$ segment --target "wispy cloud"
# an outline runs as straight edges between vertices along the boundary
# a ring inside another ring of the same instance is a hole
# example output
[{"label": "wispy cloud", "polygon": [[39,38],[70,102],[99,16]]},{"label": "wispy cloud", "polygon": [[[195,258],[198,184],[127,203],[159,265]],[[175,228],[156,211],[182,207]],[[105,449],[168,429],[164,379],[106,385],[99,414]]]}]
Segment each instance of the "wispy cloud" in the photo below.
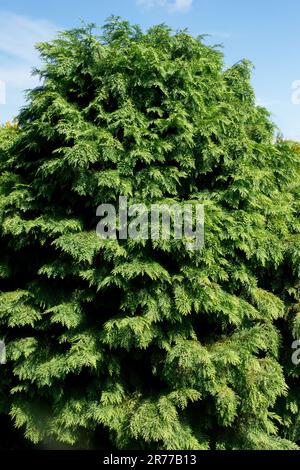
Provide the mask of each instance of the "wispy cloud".
[{"label": "wispy cloud", "polygon": [[172,0],[174,1],[168,0],[137,0],[137,4],[141,6],[143,6],[147,8],[165,8],[168,12],[172,13],[173,12],[186,12],[190,10],[191,6],[192,6],[193,0]]},{"label": "wispy cloud", "polygon": [[168,7],[169,11],[175,11],[173,12],[179,11],[177,12],[182,12],[190,10],[191,6],[192,6],[193,0],[175,0],[175,2],[169,4]]},{"label": "wispy cloud", "polygon": [[0,52],[4,52],[15,57],[25,60],[31,60],[35,55],[34,44],[39,41],[47,40],[55,33],[57,29],[53,24],[46,20],[36,20],[6,12],[0,12]]},{"label": "wispy cloud", "polygon": [[33,67],[39,65],[39,58],[34,46],[37,42],[46,41],[54,37],[58,29],[58,27],[46,20],[40,19],[34,19],[27,17],[16,15],[12,13],[0,11],[0,80],[5,82],[7,95],[6,104],[0,106],[0,121],[4,121],[11,118],[16,113],[18,108],[24,104],[24,90],[36,86],[39,78],[31,76],[31,71]]}]

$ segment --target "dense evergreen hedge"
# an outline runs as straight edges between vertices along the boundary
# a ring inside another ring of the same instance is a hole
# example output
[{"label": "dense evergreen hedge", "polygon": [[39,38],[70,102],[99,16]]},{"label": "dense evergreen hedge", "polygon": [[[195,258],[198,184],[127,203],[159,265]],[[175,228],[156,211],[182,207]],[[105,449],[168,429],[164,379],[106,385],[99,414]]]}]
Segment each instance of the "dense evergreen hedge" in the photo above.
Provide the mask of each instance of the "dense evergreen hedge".
[{"label": "dense evergreen hedge", "polygon": [[[245,60],[226,70],[221,52],[183,31],[175,33],[162,24],[145,31],[112,17],[98,38],[90,26],[64,33],[52,42],[38,45],[43,62],[41,86],[30,92],[28,103],[18,116],[18,126],[1,129],[0,166],[1,251],[0,256],[0,333],[6,340],[8,363],[0,368],[0,410],[32,443],[58,442],[83,448],[181,449],[294,449],[299,438],[297,421],[297,369],[291,362],[292,325],[296,339],[300,323],[297,311],[299,259],[298,182],[299,155],[292,143],[274,141],[274,128],[267,111],[256,105],[250,79],[251,65]],[[205,248],[190,252],[183,240],[101,240],[96,234],[96,207],[102,203],[117,203],[119,196],[127,196],[129,203],[203,203],[205,207]]]}]

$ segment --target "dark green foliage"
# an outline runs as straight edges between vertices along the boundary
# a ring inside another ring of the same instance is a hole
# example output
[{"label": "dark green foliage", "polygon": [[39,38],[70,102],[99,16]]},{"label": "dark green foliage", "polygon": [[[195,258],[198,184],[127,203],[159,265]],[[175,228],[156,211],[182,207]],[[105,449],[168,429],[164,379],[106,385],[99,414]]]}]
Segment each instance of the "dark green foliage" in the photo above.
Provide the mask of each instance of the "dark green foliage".
[{"label": "dark green foliage", "polygon": [[[1,142],[1,258],[0,333],[5,336],[9,362],[0,368],[2,409],[34,444],[48,439],[87,448],[182,449],[294,449],[293,437],[277,433],[283,422],[274,407],[289,392],[279,359],[281,336],[278,324],[285,315],[283,289],[274,283],[285,263],[291,232],[299,233],[295,221],[295,188],[287,188],[287,182],[296,180],[299,158],[290,143],[273,143],[273,126],[265,109],[256,106],[250,79],[251,66],[245,60],[225,71],[221,52],[183,31],[174,34],[165,26],[152,27],[147,33],[113,17],[98,39],[89,27],[61,34],[55,41],[38,45],[45,66],[38,72],[44,79],[42,86],[30,92],[28,104],[19,115],[19,129],[10,140],[9,156]],[[129,204],[197,201],[205,204],[205,249],[193,252],[187,250],[183,240],[100,240],[96,235],[96,207],[101,203],[116,203],[119,196],[127,196]]]},{"label": "dark green foliage", "polygon": [[[279,325],[282,336],[282,344],[280,357],[280,361],[284,369],[284,373],[289,390],[288,395],[283,399],[279,400],[278,407],[278,411],[282,417],[282,430],[283,436],[299,444],[300,440],[300,422],[299,418],[300,400],[300,384],[299,380],[300,376],[300,321],[299,313],[300,297],[299,282],[300,248],[299,229],[300,201],[299,180],[300,172],[298,171],[295,178],[290,178],[287,185],[281,189],[290,193],[293,197],[292,201],[295,218],[293,225],[292,223],[290,235],[284,239],[285,251],[284,261],[273,279],[272,287],[274,291],[281,294],[286,306],[284,320]],[[300,155],[300,143],[290,142],[288,144],[294,153]]]}]

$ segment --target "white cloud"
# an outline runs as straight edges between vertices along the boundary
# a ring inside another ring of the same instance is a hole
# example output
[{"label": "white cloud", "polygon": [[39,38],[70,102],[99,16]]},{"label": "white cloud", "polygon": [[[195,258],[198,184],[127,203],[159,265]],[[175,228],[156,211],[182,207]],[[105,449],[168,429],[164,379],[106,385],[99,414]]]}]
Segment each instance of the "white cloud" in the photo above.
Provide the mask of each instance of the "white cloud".
[{"label": "white cloud", "polygon": [[191,7],[193,2],[193,0],[175,0],[175,2],[171,3],[169,3],[168,7],[169,11],[180,12],[188,11]]},{"label": "white cloud", "polygon": [[0,12],[0,51],[18,58],[25,60],[30,60],[35,56],[34,45],[37,42],[47,40],[54,35],[57,29],[53,24],[46,20],[36,20],[6,12]]},{"label": "white cloud", "polygon": [[35,87],[38,83],[38,78],[31,75],[32,68],[40,64],[38,54],[34,47],[37,42],[46,41],[54,37],[58,29],[58,27],[46,20],[40,19],[34,19],[27,17],[17,15],[7,12],[0,11],[0,80],[5,82],[6,86],[6,104],[1,105],[0,110],[0,121],[3,122],[11,118],[18,113],[18,108],[24,104],[24,90]]},{"label": "white cloud", "polygon": [[137,4],[143,6],[147,8],[153,8],[157,7],[166,8],[168,12],[185,12],[189,11],[192,5],[193,1],[194,0],[175,0],[171,1],[167,0],[137,0]]}]

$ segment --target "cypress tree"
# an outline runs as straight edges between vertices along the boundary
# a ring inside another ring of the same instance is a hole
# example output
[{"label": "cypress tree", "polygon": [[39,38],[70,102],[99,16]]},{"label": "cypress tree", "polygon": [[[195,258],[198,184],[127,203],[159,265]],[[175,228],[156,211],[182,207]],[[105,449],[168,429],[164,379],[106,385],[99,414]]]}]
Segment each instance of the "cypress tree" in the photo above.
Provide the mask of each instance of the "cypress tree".
[{"label": "cypress tree", "polygon": [[[286,380],[288,387],[288,394],[279,400],[277,406],[277,411],[281,417],[281,434],[286,438],[299,444],[300,440],[300,422],[299,418],[300,400],[300,389],[299,385],[300,369],[300,317],[299,262],[300,262],[299,239],[300,228],[299,221],[300,207],[299,174],[299,166],[297,165],[298,170],[281,189],[281,190],[289,194],[292,209],[293,207],[294,219],[290,225],[289,233],[284,237],[283,244],[285,252],[283,262],[273,274],[271,286],[272,290],[281,297],[285,304],[285,313],[283,318],[278,324],[281,334],[280,362],[283,367]],[[279,141],[277,147],[288,146],[295,155],[300,155],[300,147],[298,142],[285,142]]]},{"label": "cypress tree", "polygon": [[[295,215],[292,192],[281,189],[296,176],[298,157],[289,144],[276,145],[273,139],[274,127],[266,110],[256,105],[250,80],[251,64],[244,60],[226,70],[219,48],[206,46],[202,37],[194,38],[185,30],[174,33],[163,24],[144,31],[112,16],[98,38],[91,25],[60,34],[54,41],[38,45],[44,65],[38,72],[43,84],[28,94],[28,102],[18,117],[18,131],[0,148],[1,163],[0,204],[1,229],[0,334],[6,339],[8,363],[1,367],[1,409],[32,443],[53,441],[88,448],[157,449],[296,449],[290,437],[278,434],[281,420],[275,406],[289,391],[279,360],[281,334],[278,324],[285,315],[284,297],[272,287],[273,276],[283,265],[287,251],[283,241],[289,236]],[[129,204],[205,204],[205,247],[196,251],[188,250],[185,240],[101,239],[96,235],[96,208],[103,203],[117,204],[120,196],[126,196]]]}]

